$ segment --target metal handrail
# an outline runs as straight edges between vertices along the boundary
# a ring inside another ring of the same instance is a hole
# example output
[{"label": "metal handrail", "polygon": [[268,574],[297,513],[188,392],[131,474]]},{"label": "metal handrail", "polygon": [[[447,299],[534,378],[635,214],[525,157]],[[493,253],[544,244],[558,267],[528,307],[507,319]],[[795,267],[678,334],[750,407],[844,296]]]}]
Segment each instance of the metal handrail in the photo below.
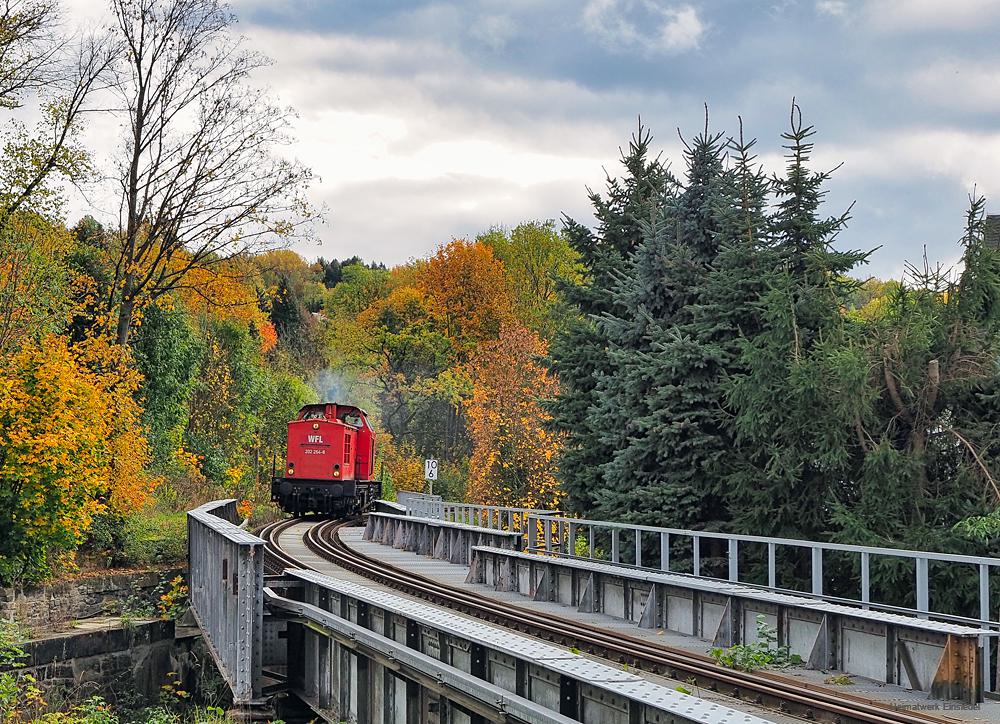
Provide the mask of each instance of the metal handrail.
[{"label": "metal handrail", "polygon": [[442,500],[439,496],[409,493],[403,503],[407,508],[407,515],[429,518],[458,523],[463,523],[491,529],[512,531],[525,534],[527,519],[529,515],[561,515],[560,511],[545,509],[455,502]]},{"label": "metal handrail", "polygon": [[[953,554],[893,548],[862,546],[858,545],[763,536],[706,531],[700,531],[606,521],[590,520],[583,518],[570,518],[560,515],[557,519],[562,521],[571,520],[581,525],[591,525],[606,528],[613,528],[672,534],[693,537],[733,540],[744,542],[767,543],[807,548],[820,547],[829,550],[852,552],[866,552],[874,554],[911,558],[920,558],[929,557],[934,560],[975,564],[984,563],[994,566],[1000,567],[1000,558]],[[555,516],[548,516],[540,512],[536,517],[540,521],[555,520]]]},{"label": "metal handrail", "polygon": [[236,499],[210,502],[188,513],[188,573],[191,608],[220,672],[232,691],[236,705],[247,705],[261,701],[262,646],[263,634],[263,540],[237,526]]},{"label": "metal handrail", "polygon": [[[1000,558],[912,550],[707,531],[700,531],[539,514],[529,515],[527,550],[572,554],[581,529],[587,528],[588,558],[599,560],[595,555],[595,530],[608,530],[611,537],[610,563],[621,564],[621,539],[623,531],[631,533],[634,540],[636,567],[672,572],[670,560],[672,538],[691,539],[692,575],[702,576],[701,539],[726,541],[728,557],[728,582],[741,583],[739,568],[739,543],[763,544],[767,546],[767,585],[762,588],[779,592],[787,590],[777,586],[777,547],[806,549],[810,551],[811,595],[823,597],[823,574],[824,552],[854,553],[860,556],[860,599],[840,599],[864,607],[872,607],[870,572],[872,557],[909,559],[914,561],[916,609],[905,609],[925,619],[932,613],[948,616],[956,614],[930,611],[930,586],[929,565],[930,561],[977,566],[979,579],[979,620],[991,628],[1000,628],[1000,622],[990,620],[989,579],[992,568],[1000,569]],[[644,534],[659,536],[660,568],[654,569],[642,565]],[[989,647],[984,647],[983,678],[988,691],[992,691]]]}]

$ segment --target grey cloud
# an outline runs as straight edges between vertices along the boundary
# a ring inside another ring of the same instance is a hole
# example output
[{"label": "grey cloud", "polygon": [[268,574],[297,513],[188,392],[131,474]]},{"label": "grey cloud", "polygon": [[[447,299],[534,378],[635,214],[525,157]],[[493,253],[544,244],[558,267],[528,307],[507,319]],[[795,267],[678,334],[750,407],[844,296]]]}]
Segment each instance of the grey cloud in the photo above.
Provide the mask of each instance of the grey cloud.
[{"label": "grey cloud", "polygon": [[673,2],[666,0],[588,0],[582,15],[583,27],[613,53],[628,53],[638,51],[649,55],[672,54],[696,49],[700,44],[705,28],[697,9],[690,4]]}]

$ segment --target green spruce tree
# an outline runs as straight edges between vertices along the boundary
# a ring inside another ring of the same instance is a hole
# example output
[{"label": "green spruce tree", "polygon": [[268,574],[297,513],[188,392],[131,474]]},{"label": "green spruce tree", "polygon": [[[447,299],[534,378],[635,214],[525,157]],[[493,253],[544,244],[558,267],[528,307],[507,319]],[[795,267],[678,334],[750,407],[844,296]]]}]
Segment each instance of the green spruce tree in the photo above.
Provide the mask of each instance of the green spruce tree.
[{"label": "green spruce tree", "polygon": [[550,406],[553,427],[566,433],[566,446],[560,462],[560,475],[568,496],[567,507],[571,510],[592,514],[596,493],[601,486],[601,465],[609,459],[616,448],[619,428],[609,429],[594,426],[590,410],[599,403],[598,381],[612,370],[606,334],[594,323],[594,318],[615,310],[614,288],[630,254],[636,249],[643,237],[641,221],[650,218],[660,200],[676,183],[660,159],[650,155],[651,135],[641,124],[622,158],[625,173],[621,179],[608,177],[605,195],[590,191],[590,197],[599,226],[593,231],[567,217],[564,221],[568,240],[579,254],[585,275],[581,284],[564,287],[563,295],[580,314],[555,336],[550,347],[550,364],[560,381],[560,394]]},{"label": "green spruce tree", "polygon": [[730,188],[725,181],[723,135],[709,132],[707,126],[685,150],[686,172],[682,190],[665,197],[654,219],[643,224],[644,238],[615,289],[616,311],[602,315],[598,323],[610,340],[611,372],[599,378],[599,404],[591,409],[592,426],[620,430],[618,445],[602,468],[602,484],[597,503],[602,516],[673,527],[702,526],[714,513],[708,513],[710,493],[701,466],[715,444],[704,419],[713,414],[712,391],[692,383],[691,375],[710,362],[702,358],[696,341],[691,337],[694,310],[700,298],[700,287],[717,254],[719,228],[716,222],[716,208]]},{"label": "green spruce tree", "polygon": [[760,329],[754,335],[741,338],[738,369],[728,381],[728,406],[733,416],[730,425],[735,447],[724,486],[736,530],[753,534],[819,538],[830,532],[830,501],[851,470],[850,430],[844,427],[838,407],[843,401],[830,394],[832,367],[843,343],[844,323],[841,310],[855,285],[845,274],[868,257],[866,253],[838,251],[832,246],[849,215],[821,217],[821,206],[830,172],[816,172],[809,168],[814,128],[803,125],[798,107],[793,103],[790,130],[784,134],[787,163],[786,174],[773,178],[773,190],[778,203],[770,221],[774,264],[761,268],[764,289],[760,301]]}]

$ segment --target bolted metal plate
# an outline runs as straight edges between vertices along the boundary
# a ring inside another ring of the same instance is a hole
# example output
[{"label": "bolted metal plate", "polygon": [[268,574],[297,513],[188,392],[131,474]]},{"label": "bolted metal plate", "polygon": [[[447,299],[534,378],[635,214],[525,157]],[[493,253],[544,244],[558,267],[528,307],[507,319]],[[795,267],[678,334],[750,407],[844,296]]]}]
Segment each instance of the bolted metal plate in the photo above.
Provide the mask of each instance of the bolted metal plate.
[{"label": "bolted metal plate", "polygon": [[641,702],[653,708],[670,712],[684,721],[697,722],[709,722],[713,724],[769,724],[767,720],[689,695],[646,681],[621,683],[613,682],[602,685],[601,687],[630,699]]},{"label": "bolted metal plate", "polygon": [[593,685],[597,685],[612,682],[640,682],[645,680],[640,677],[622,669],[605,665],[598,662],[572,654],[570,658],[555,660],[546,660],[544,665],[560,673]]}]

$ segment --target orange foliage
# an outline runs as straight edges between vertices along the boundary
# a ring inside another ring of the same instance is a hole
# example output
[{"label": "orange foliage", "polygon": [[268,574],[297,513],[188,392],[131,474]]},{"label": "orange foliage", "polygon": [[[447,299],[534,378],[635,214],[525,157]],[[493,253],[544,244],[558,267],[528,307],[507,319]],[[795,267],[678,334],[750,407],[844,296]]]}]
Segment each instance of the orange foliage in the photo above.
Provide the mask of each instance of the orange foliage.
[{"label": "orange foliage", "polygon": [[474,357],[469,367],[474,391],[465,405],[473,452],[470,462],[469,497],[473,502],[556,509],[564,495],[556,479],[558,454],[563,443],[562,436],[549,431],[545,424],[550,418],[539,400],[553,398],[557,391],[557,382],[536,359],[547,352],[546,344],[535,334],[519,324],[504,324],[497,340],[483,345]]},{"label": "orange foliage", "polygon": [[481,341],[497,338],[502,324],[515,321],[502,263],[494,257],[492,249],[486,244],[456,240],[438,249],[437,253],[417,270],[417,287],[428,297],[432,314],[436,316],[446,335],[453,340],[462,351],[470,351]]},{"label": "orange foliage", "polygon": [[259,328],[259,332],[261,340],[261,346],[262,352],[267,353],[276,347],[278,342],[278,336],[274,324],[269,321],[265,321]]}]

